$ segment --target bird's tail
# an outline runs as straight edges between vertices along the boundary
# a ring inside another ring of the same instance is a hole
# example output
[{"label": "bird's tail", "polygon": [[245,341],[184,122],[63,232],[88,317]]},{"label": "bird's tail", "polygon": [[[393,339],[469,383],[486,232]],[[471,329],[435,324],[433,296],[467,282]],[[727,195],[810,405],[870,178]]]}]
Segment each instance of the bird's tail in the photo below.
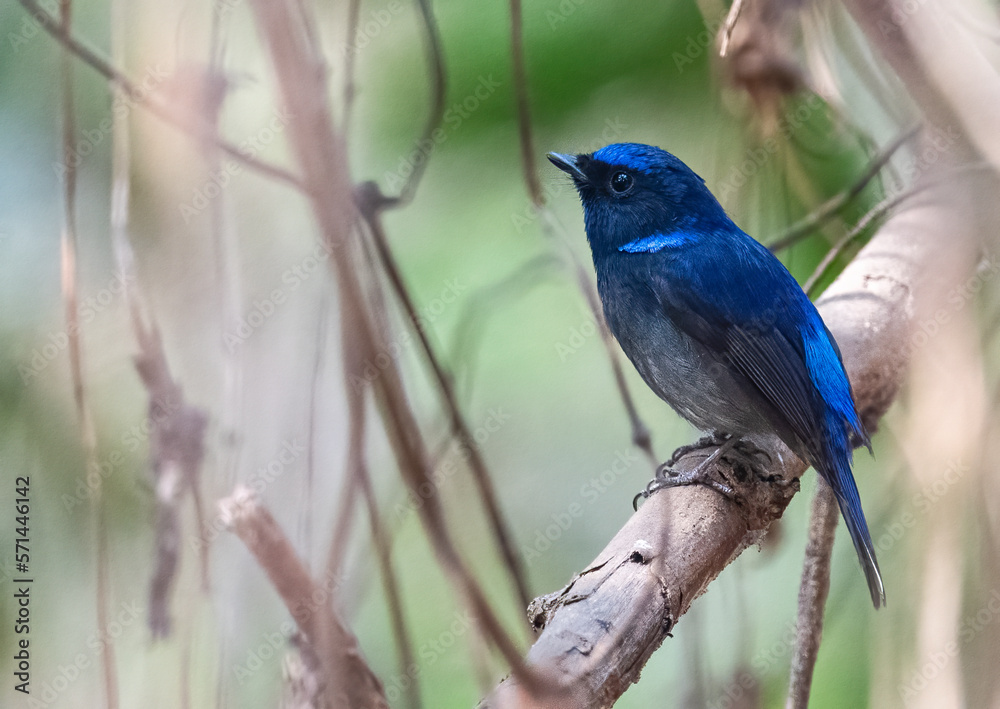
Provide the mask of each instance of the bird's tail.
[{"label": "bird's tail", "polygon": [[833,440],[828,441],[826,464],[817,468],[832,488],[854,545],[869,588],[873,604],[876,609],[886,604],[884,587],[873,544],[862,507],[858,490],[851,469],[852,451],[842,424],[836,429],[843,432],[844,442]]}]

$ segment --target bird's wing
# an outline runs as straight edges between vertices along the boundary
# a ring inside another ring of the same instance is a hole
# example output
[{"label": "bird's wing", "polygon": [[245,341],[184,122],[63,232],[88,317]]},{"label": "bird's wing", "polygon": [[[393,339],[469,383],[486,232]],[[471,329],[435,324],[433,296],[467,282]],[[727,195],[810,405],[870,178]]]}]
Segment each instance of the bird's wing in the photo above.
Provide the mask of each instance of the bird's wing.
[{"label": "bird's wing", "polygon": [[817,394],[807,363],[803,336],[795,327],[801,316],[799,297],[804,297],[796,283],[778,276],[765,265],[762,272],[743,263],[737,277],[723,264],[703,264],[694,268],[672,267],[654,276],[654,289],[664,313],[677,327],[700,343],[724,365],[738,373],[785,419],[786,426],[813,452],[818,452],[822,443],[823,411],[817,409]]}]

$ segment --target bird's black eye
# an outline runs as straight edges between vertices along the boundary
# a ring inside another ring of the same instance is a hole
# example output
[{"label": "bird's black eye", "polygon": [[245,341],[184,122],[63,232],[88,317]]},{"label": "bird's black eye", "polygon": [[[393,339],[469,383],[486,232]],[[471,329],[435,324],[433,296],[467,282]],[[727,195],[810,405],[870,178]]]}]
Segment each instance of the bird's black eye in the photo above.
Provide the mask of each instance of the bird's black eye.
[{"label": "bird's black eye", "polygon": [[634,183],[634,180],[632,176],[626,172],[622,171],[618,171],[611,176],[610,184],[611,190],[615,193],[620,195],[625,193],[630,190]]}]

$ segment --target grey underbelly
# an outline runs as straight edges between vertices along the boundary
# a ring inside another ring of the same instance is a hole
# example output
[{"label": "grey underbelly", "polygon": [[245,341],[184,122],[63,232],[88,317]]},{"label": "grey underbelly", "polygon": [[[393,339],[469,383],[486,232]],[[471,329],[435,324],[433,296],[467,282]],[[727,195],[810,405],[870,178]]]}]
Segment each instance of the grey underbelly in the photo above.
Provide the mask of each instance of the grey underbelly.
[{"label": "grey underbelly", "polygon": [[609,325],[613,319],[612,329],[624,351],[649,387],[681,415],[699,429],[706,431],[716,430],[739,435],[768,431],[771,427],[754,399],[747,392],[747,382],[737,380],[741,375],[732,373],[719,358],[714,356],[702,345],[674,327],[671,322],[661,317],[640,319],[644,326],[640,329],[623,323],[609,314]]}]

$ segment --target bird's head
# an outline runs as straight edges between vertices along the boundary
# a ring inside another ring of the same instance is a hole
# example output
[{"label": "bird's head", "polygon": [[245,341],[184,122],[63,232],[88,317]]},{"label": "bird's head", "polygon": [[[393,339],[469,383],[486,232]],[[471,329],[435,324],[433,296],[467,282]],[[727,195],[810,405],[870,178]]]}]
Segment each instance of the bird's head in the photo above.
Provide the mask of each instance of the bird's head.
[{"label": "bird's head", "polygon": [[715,231],[731,223],[721,206],[705,185],[704,180],[673,155],[659,148],[643,144],[620,143],[609,145],[593,153],[576,155],[549,153],[548,160],[572,177],[583,204],[587,235],[595,257],[620,251],[654,251],[691,242],[699,235]]}]

